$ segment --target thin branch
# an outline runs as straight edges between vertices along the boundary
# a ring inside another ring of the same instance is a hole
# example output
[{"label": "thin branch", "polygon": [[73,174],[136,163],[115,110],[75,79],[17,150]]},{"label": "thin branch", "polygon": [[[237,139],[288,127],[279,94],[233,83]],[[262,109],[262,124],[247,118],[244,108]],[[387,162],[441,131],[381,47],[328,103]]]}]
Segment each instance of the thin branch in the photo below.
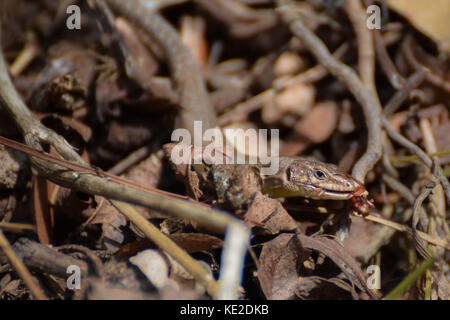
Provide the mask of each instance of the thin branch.
[{"label": "thin branch", "polygon": [[389,116],[396,112],[396,111],[401,105],[408,97],[409,93],[414,89],[418,87],[423,81],[428,70],[422,68],[418,70],[412,75],[411,75],[403,86],[401,90],[397,91],[389,100],[383,109],[383,113],[385,117]]},{"label": "thin branch", "polygon": [[374,78],[375,70],[375,56],[373,46],[372,32],[366,27],[366,13],[360,0],[347,0],[345,4],[345,9],[352,23],[357,38],[358,48],[358,72],[363,83],[371,90],[375,93],[376,91]]},{"label": "thin branch", "polygon": [[404,78],[397,70],[394,64],[390,58],[386,48],[386,44],[380,30],[376,30],[372,30],[374,35],[375,47],[378,62],[380,63],[381,67],[390,83],[392,87],[398,90],[403,89],[406,82]]}]

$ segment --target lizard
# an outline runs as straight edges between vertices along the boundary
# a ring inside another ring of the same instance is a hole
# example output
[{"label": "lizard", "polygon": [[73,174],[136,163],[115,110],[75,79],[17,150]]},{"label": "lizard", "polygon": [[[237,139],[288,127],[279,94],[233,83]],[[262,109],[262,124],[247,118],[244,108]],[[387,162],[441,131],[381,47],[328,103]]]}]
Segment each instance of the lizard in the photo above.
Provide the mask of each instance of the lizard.
[{"label": "lizard", "polygon": [[363,184],[349,174],[342,171],[335,165],[317,160],[296,156],[280,157],[273,160],[278,162],[278,171],[273,174],[262,174],[263,164],[221,164],[226,162],[224,157],[222,163],[215,163],[210,159],[199,164],[188,164],[176,165],[170,161],[170,155],[175,144],[171,143],[163,147],[172,167],[179,176],[188,181],[191,195],[198,199],[204,196],[204,192],[214,192],[220,202],[230,205],[232,209],[239,210],[248,208],[251,204],[256,193],[260,192],[273,198],[280,198],[301,197],[316,200],[350,200],[353,206],[355,214],[365,216],[374,205],[368,198],[368,193]]},{"label": "lizard", "polygon": [[[348,174],[340,171],[335,165],[315,160],[311,160],[300,157],[280,157],[278,173],[263,176],[260,172],[261,165],[226,165],[218,164],[210,166],[193,166],[195,171],[208,185],[214,189],[219,198],[223,199],[235,197],[231,202],[240,207],[247,202],[249,194],[237,185],[244,183],[248,185],[248,181],[253,181],[251,186],[274,198],[297,197],[303,197],[319,200],[351,200],[357,212],[365,216],[373,205],[367,198],[368,193],[363,184]],[[176,30],[161,16],[151,8],[144,5],[138,1],[107,0],[108,4],[125,16],[134,21],[147,31],[162,48],[168,58],[168,62],[172,72],[172,76],[179,99],[180,109],[178,127],[185,128],[193,132],[193,120],[202,121],[204,129],[215,128],[217,121],[217,115],[210,101],[204,81],[200,71],[189,51],[183,44]]]}]

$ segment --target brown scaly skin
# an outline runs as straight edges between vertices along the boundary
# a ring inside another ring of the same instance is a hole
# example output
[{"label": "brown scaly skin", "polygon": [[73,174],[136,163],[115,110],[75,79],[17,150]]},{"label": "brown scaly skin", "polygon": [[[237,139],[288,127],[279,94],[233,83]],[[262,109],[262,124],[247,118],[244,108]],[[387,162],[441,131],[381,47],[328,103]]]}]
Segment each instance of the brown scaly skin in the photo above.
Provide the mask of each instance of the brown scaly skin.
[{"label": "brown scaly skin", "polygon": [[274,197],[297,197],[299,196],[314,199],[343,200],[347,200],[353,197],[356,191],[364,187],[351,176],[339,170],[336,165],[321,162],[316,160],[309,160],[299,157],[281,157],[279,161],[279,169],[277,173],[273,175],[262,176],[264,192]]}]

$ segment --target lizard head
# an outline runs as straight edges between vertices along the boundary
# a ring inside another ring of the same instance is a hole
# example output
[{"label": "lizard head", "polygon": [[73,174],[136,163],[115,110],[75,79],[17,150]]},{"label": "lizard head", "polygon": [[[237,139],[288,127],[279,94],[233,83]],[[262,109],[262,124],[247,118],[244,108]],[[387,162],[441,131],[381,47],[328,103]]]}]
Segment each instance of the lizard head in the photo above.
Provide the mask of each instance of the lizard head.
[{"label": "lizard head", "polygon": [[334,164],[328,164],[314,160],[309,160],[298,157],[289,157],[285,158],[281,157],[278,171],[275,175],[265,176],[262,177],[264,191],[272,197],[304,197],[314,199],[320,199],[343,200],[349,199],[356,195],[360,195],[366,193],[364,186],[358,181],[349,175],[341,171]]}]

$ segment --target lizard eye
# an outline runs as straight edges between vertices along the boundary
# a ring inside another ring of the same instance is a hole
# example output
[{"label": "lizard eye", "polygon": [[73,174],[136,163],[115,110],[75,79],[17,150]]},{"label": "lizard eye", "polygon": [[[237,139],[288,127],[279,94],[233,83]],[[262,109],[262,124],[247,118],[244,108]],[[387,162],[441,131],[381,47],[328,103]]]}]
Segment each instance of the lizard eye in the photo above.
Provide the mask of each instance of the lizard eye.
[{"label": "lizard eye", "polygon": [[316,170],[314,173],[315,177],[320,180],[324,178],[325,174],[321,171],[320,170]]},{"label": "lizard eye", "polygon": [[291,179],[291,170],[289,167],[286,171],[286,177],[287,181],[290,181]]}]

